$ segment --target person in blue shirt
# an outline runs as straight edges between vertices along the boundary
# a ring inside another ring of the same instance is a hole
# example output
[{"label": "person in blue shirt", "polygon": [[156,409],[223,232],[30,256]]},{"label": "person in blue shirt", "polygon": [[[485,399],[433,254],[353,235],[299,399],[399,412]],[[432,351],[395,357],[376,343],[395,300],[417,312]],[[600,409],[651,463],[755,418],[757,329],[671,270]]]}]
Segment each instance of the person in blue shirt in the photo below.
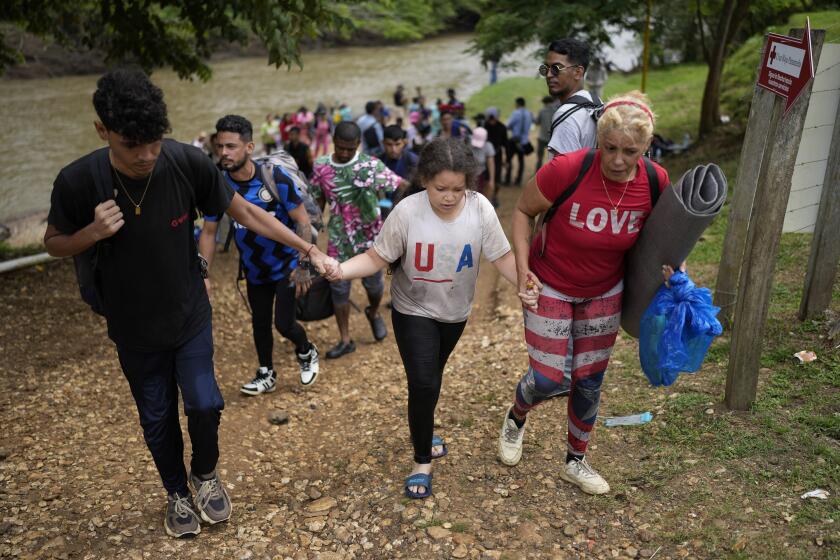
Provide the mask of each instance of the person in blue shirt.
[{"label": "person in blue shirt", "polygon": [[506,184],[510,183],[513,168],[513,157],[515,156],[518,162],[518,168],[515,185],[520,186],[521,184],[524,171],[524,158],[526,154],[526,145],[529,145],[529,135],[533,120],[531,113],[525,107],[525,99],[520,97],[515,100],[516,108],[511,115],[507,124],[510,135],[510,149],[509,164],[507,170],[505,182]]},{"label": "person in blue shirt", "polygon": [[[397,125],[390,125],[384,128],[384,152],[380,159],[392,171],[408,182],[412,180],[417,167],[419,156],[407,148],[406,131]],[[383,220],[387,218],[393,205],[395,192],[387,193],[385,199],[379,202]]]},{"label": "person in blue shirt", "polygon": [[[255,378],[241,386],[241,392],[248,395],[257,395],[275,390],[277,377],[273,367],[272,306],[274,323],[279,333],[294,344],[299,365],[301,385],[312,385],[319,372],[319,354],[316,346],[309,341],[305,330],[296,320],[296,297],[306,292],[310,283],[308,270],[298,266],[298,251],[264,237],[234,222],[234,237],[240,256],[240,270],[246,281],[248,302],[251,309],[253,333],[259,364]],[[217,146],[224,177],[233,189],[249,202],[266,210],[287,227],[296,231],[301,238],[311,241],[311,229],[308,215],[293,181],[279,166],[273,166],[273,176],[276,187],[276,196],[264,185],[261,165],[251,159],[254,148],[252,125],[246,118],[229,114],[217,122]],[[205,223],[199,239],[199,250],[207,260],[209,269],[213,259],[218,216],[205,216]]]},{"label": "person in blue shirt", "polygon": [[362,133],[362,149],[365,154],[371,155],[379,157],[383,152],[383,148],[382,144],[384,137],[382,122],[382,104],[377,101],[368,101],[365,106],[365,114],[357,119],[357,123]]}]

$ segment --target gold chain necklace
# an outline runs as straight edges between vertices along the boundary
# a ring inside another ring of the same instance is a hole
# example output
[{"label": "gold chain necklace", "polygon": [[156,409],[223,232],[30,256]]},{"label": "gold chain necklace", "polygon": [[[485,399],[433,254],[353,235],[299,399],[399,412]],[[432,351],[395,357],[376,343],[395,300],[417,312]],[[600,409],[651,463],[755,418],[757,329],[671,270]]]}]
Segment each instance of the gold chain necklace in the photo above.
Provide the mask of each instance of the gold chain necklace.
[{"label": "gold chain necklace", "polygon": [[150,184],[151,179],[155,168],[154,164],[147,180],[147,183],[141,196],[139,203],[135,203],[119,176],[119,172],[112,166],[114,174],[124,193],[135,208],[135,216],[141,216],[141,206],[144,200]]},{"label": "gold chain necklace", "polygon": [[627,181],[621,196],[619,199],[617,204],[613,204],[611,197],[609,193],[602,173],[601,178],[602,184],[609,201],[609,202],[613,209],[613,212],[617,215],[620,205],[628,189],[629,184],[632,180],[632,178]]}]

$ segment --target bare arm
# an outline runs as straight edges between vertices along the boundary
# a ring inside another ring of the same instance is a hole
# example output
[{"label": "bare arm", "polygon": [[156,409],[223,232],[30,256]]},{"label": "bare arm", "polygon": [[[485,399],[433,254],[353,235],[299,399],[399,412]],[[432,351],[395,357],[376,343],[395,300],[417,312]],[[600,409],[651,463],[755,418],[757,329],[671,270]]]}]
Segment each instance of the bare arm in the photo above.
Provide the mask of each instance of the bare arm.
[{"label": "bare arm", "polygon": [[[303,203],[301,203],[295,208],[289,211],[289,215],[295,223],[295,229],[298,236],[303,240],[309,242],[312,238],[312,230],[308,214]],[[308,268],[298,266],[292,273],[292,278],[295,284],[296,292],[296,296],[300,297],[307,292],[311,286],[311,280]]]},{"label": "bare arm", "polygon": [[54,225],[49,224],[44,236],[44,244],[47,251],[52,257],[66,257],[80,254],[98,242],[114,235],[124,224],[123,214],[114,200],[109,200],[96,206],[94,213],[94,222],[72,234],[61,233]]},{"label": "bare arm", "polygon": [[364,253],[356,256],[342,263],[338,266],[327,272],[327,279],[331,281],[348,280],[370,276],[382,269],[386,267],[389,263],[383,259],[372,247]]},{"label": "bare arm", "polygon": [[204,257],[207,263],[207,276],[204,280],[205,287],[209,296],[211,289],[210,272],[216,249],[216,236],[218,229],[218,222],[214,221],[209,221],[205,219],[199,236],[198,245],[199,254]]},{"label": "bare arm", "polygon": [[512,251],[508,251],[506,254],[494,261],[492,263],[499,273],[509,282],[516,287],[518,284],[518,280],[514,255]]},{"label": "bare arm", "polygon": [[519,292],[527,291],[529,283],[533,283],[539,290],[541,285],[535,275],[530,271],[529,256],[532,230],[535,216],[549,209],[552,203],[542,195],[536,183],[536,178],[532,177],[525,186],[514,210],[512,216],[512,234],[518,279]]},{"label": "bare arm", "polygon": [[[505,255],[494,261],[491,262],[501,275],[509,282],[516,287],[518,287],[518,278],[515,259],[513,252],[509,251]],[[539,291],[534,288],[529,288],[524,291],[520,290],[518,294],[524,305],[531,308],[535,308],[538,300]]]},{"label": "bare arm", "polygon": [[258,206],[249,203],[238,194],[235,194],[227,213],[245,228],[279,243],[296,249],[305,254],[312,244],[301,239],[293,232],[270,214]]},{"label": "bare arm", "polygon": [[205,220],[199,237],[198,244],[199,253],[206,259],[208,266],[208,271],[211,268],[215,254],[216,248],[216,237],[218,229],[218,222]]},{"label": "bare arm", "polygon": [[244,227],[262,236],[273,240],[281,244],[294,248],[309,257],[314,266],[320,271],[324,271],[324,264],[327,257],[314,245],[302,239],[270,214],[261,208],[246,201],[239,194],[235,194],[227,213]]}]

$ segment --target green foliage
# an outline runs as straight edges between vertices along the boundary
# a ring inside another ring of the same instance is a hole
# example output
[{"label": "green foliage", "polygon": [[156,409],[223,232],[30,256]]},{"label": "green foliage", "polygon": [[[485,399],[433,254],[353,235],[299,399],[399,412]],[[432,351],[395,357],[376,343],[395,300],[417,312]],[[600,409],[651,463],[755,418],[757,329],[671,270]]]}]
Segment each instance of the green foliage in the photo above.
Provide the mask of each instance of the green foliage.
[{"label": "green foliage", "polygon": [[13,247],[4,241],[0,241],[0,261],[4,261],[26,256],[34,255],[43,252],[43,247],[39,244],[35,244],[18,247]]},{"label": "green foliage", "polygon": [[[349,24],[332,3],[321,0],[244,0],[232,3],[215,0],[199,3],[183,0],[161,0],[154,2],[139,0],[112,0],[108,2],[57,0],[53,2],[36,2],[25,0],[12,0],[4,5],[0,21],[11,23],[23,30],[70,47],[103,50],[107,63],[135,62],[148,71],[161,67],[171,67],[183,78],[209,79],[211,71],[206,62],[215,39],[245,44],[251,33],[264,43],[268,51],[268,61],[276,66],[300,64],[300,44],[303,39],[317,36],[328,30],[339,29]],[[14,46],[8,45],[0,31],[0,72],[11,63],[21,58]]]},{"label": "green foliage", "polygon": [[566,36],[583,37],[595,46],[610,44],[610,35],[607,31],[607,26],[629,29],[636,29],[640,26],[643,0],[602,0],[598,2],[542,0],[527,2],[515,0],[487,0],[483,6],[481,19],[476,27],[476,33],[471,50],[481,55],[483,63],[502,60],[505,55],[536,39],[543,46],[556,39]]},{"label": "green foliage", "polygon": [[734,121],[745,124],[748,118],[761,51],[766,33],[771,32],[787,35],[791,28],[803,28],[806,16],[810,17],[812,29],[826,29],[826,43],[840,43],[840,10],[793,14],[787,24],[769,26],[763,31],[749,38],[741,46],[728,60],[723,75],[721,102],[723,112],[731,116]]},{"label": "green foliage", "polygon": [[474,9],[474,3],[466,0],[447,1],[443,0],[427,0],[422,2],[415,0],[366,0],[359,3],[345,3],[345,7],[355,28],[393,41],[415,41],[440,32],[447,28],[460,12]]}]

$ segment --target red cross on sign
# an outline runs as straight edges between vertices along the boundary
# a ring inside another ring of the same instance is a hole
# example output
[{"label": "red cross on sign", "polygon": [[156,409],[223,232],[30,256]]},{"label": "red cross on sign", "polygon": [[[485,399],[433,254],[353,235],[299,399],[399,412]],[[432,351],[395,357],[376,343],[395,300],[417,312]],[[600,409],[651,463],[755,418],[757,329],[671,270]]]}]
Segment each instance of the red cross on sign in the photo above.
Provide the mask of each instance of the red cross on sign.
[{"label": "red cross on sign", "polygon": [[768,33],[767,42],[758,76],[757,85],[777,95],[786,99],[785,115],[807,84],[814,76],[813,62],[812,58],[810,21],[807,17],[803,38],[799,39],[772,33]]}]

